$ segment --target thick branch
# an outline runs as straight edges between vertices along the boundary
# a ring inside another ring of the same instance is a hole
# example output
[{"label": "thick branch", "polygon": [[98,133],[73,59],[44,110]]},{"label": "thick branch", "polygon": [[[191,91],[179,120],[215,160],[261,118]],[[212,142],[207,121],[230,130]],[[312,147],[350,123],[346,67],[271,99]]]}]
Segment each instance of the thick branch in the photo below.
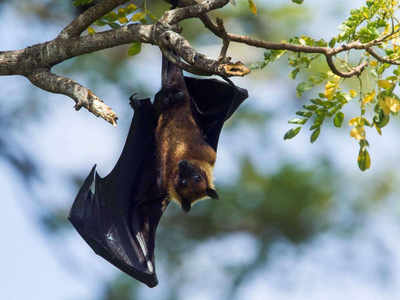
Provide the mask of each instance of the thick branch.
[{"label": "thick branch", "polygon": [[80,15],[67,26],[63,29],[59,35],[60,38],[65,38],[65,39],[78,36],[85,30],[94,22],[104,15],[111,11],[116,7],[128,1],[129,0],[108,0],[106,1],[102,1],[86,10],[85,12]]},{"label": "thick branch", "polygon": [[153,25],[148,25],[132,24],[115,30],[111,30],[81,37],[70,38],[69,40],[57,38],[51,41],[29,47],[22,50],[0,52],[0,75],[26,75],[32,72],[38,68],[47,68],[73,57],[133,42],[155,43],[152,38]]},{"label": "thick branch", "polygon": [[116,126],[117,117],[110,107],[109,107],[89,89],[68,78],[51,73],[48,69],[40,69],[30,74],[27,78],[36,86],[44,90],[54,93],[63,94],[73,99],[76,103],[75,107],[78,111],[82,106],[95,115],[102,118],[114,126]]},{"label": "thick branch", "polygon": [[172,49],[190,65],[194,65],[197,69],[201,70],[206,73],[211,73],[223,76],[243,76],[249,73],[251,71],[244,64],[240,62],[232,63],[221,63],[216,60],[210,58],[203,54],[198,53],[189,43],[189,42],[176,32],[170,31],[165,31],[160,38],[163,48]]}]

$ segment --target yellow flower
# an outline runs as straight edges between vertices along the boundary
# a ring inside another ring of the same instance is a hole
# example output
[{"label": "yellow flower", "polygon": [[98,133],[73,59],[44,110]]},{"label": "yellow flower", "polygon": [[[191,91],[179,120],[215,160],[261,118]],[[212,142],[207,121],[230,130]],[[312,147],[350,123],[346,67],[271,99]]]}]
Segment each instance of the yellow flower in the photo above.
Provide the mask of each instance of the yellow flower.
[{"label": "yellow flower", "polygon": [[355,98],[357,96],[357,92],[355,90],[351,89],[349,92],[350,96],[353,98]]},{"label": "yellow flower", "polygon": [[392,88],[393,86],[393,84],[388,80],[378,80],[378,86],[382,88],[387,90],[388,89]]},{"label": "yellow flower", "polygon": [[124,24],[129,22],[127,18],[126,17],[122,17],[118,19],[121,24]]},{"label": "yellow flower", "polygon": [[339,87],[340,77],[336,75],[333,75],[331,79],[326,83],[325,88],[324,94],[327,99],[330,100],[333,98],[336,91]]},{"label": "yellow flower", "polygon": [[362,120],[362,118],[360,117],[355,117],[350,120],[349,121],[349,126],[356,126],[363,125]]},{"label": "yellow flower", "polygon": [[358,140],[362,140],[365,139],[366,135],[365,134],[365,130],[363,126],[358,126],[354,128],[350,131],[350,136]]},{"label": "yellow flower", "polygon": [[371,60],[373,61],[369,61],[371,62],[369,63],[372,67],[376,67],[378,64],[379,63],[375,60]]},{"label": "yellow flower", "polygon": [[87,29],[89,34],[92,35],[96,33],[94,29],[92,27],[88,27],[88,29]]},{"label": "yellow flower", "polygon": [[375,90],[369,93],[363,98],[362,103],[365,104],[369,103],[370,102],[374,99],[376,94]]},{"label": "yellow flower", "polygon": [[400,101],[395,98],[391,97],[385,97],[385,103],[388,109],[392,112],[396,113],[400,111]]}]

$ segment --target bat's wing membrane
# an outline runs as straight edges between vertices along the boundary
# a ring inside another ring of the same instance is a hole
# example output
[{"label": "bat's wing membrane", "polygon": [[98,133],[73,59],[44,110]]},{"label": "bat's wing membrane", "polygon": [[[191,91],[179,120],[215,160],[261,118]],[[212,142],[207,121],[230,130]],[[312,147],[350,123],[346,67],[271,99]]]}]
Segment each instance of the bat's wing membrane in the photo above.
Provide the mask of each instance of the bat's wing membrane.
[{"label": "bat's wing membrane", "polygon": [[198,124],[203,131],[207,139],[207,141],[216,151],[217,149],[219,137],[224,123],[236,110],[239,106],[248,96],[247,90],[215,79],[200,79],[188,77],[185,77],[185,81],[190,95],[192,99],[192,110]]},{"label": "bat's wing membrane", "polygon": [[96,253],[110,262],[120,269],[151,287],[155,286],[158,282],[155,271],[154,262],[154,245],[155,233],[158,223],[163,211],[161,201],[153,194],[150,200],[148,191],[155,182],[156,176],[155,172],[154,129],[156,125],[155,115],[151,102],[146,99],[135,112],[125,145],[117,164],[109,175],[103,178],[98,175],[94,167],[86,179],[77,196],[71,209],[69,219],[80,234]]}]

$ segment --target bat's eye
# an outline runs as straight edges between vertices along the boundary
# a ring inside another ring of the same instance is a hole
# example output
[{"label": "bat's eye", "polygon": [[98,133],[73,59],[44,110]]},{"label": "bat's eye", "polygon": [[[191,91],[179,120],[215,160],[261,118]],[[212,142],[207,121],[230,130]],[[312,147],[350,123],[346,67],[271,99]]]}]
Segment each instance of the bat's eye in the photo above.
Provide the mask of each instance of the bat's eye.
[{"label": "bat's eye", "polygon": [[193,178],[196,182],[200,182],[201,180],[201,176],[197,175],[194,175]]},{"label": "bat's eye", "polygon": [[180,182],[181,185],[183,186],[187,186],[187,180],[186,179],[182,179]]}]

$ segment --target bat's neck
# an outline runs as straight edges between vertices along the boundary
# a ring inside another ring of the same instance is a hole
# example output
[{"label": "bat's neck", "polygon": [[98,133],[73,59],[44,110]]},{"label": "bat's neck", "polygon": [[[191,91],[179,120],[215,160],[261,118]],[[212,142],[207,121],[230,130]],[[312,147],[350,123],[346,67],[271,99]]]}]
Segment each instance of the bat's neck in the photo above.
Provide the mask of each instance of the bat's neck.
[{"label": "bat's neck", "polygon": [[186,88],[182,70],[182,69],[175,64],[171,62],[163,55],[162,58],[162,87],[165,88],[170,89],[174,88],[178,89],[182,89]]}]

